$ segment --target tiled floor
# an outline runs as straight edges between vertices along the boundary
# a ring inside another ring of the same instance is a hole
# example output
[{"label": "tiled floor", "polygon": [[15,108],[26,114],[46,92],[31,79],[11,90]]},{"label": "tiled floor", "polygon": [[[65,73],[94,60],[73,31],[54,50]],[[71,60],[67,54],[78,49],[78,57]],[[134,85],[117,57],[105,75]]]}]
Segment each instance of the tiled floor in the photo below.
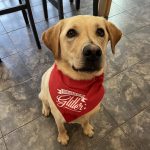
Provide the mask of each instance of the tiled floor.
[{"label": "tiled floor", "polygon": [[[61,149],[76,150],[150,150],[150,63],[150,0],[113,0],[109,20],[115,23],[123,32],[123,37],[117,46],[115,57],[112,54],[108,45],[107,57],[108,67],[105,74],[105,84],[106,92],[100,112],[95,117],[92,121],[92,123],[95,127],[95,133],[94,138],[90,139],[83,135],[81,127],[77,125],[71,125],[67,127],[70,138],[68,146],[62,146],[56,142],[57,130],[53,117],[46,118],[41,115],[41,104],[37,97],[40,89],[40,81],[42,73],[52,65],[54,59],[51,52],[42,45],[42,50],[37,49],[31,29],[26,27],[21,12],[8,15],[0,16],[0,56],[3,62],[0,66],[0,150],[57,150]],[[49,14],[49,22],[44,21],[44,17],[41,2],[41,0],[31,0],[32,8],[37,29],[40,37],[44,30],[56,23],[58,20],[57,10],[52,5],[48,4]],[[64,0],[64,7],[65,17],[81,14],[92,14],[92,0],[81,0],[81,9],[77,12],[75,9],[74,5],[70,5],[69,0]],[[18,0],[0,0],[0,9],[16,4]]]}]

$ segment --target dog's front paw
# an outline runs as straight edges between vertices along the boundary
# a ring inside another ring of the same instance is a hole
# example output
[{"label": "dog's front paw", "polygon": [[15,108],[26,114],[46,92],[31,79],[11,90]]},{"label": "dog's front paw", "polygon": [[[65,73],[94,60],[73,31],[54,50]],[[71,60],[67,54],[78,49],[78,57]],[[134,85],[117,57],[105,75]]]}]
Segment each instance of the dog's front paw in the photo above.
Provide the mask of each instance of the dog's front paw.
[{"label": "dog's front paw", "polygon": [[63,134],[59,134],[57,139],[59,143],[61,143],[63,145],[67,145],[69,138],[69,136],[65,133]]},{"label": "dog's front paw", "polygon": [[42,110],[42,114],[47,117],[48,117],[50,113],[50,109],[45,107],[43,107]]},{"label": "dog's front paw", "polygon": [[93,137],[94,133],[94,131],[92,130],[94,130],[93,126],[88,123],[83,129],[85,135],[90,136],[88,137]]}]

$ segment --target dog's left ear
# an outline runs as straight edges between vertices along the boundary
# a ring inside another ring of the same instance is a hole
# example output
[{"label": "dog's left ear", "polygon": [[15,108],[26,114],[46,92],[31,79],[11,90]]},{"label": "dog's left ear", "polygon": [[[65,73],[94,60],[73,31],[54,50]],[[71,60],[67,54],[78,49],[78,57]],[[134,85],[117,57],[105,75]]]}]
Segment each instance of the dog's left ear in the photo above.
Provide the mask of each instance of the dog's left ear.
[{"label": "dog's left ear", "polygon": [[52,51],[55,58],[55,59],[59,59],[60,57],[60,52],[61,54],[60,49],[60,35],[63,22],[64,21],[59,21],[57,24],[45,31],[42,35],[42,40],[47,47]]},{"label": "dog's left ear", "polygon": [[108,21],[106,21],[106,28],[109,35],[109,39],[111,43],[111,45],[112,53],[115,54],[115,47],[119,40],[121,39],[122,33],[114,24]]}]

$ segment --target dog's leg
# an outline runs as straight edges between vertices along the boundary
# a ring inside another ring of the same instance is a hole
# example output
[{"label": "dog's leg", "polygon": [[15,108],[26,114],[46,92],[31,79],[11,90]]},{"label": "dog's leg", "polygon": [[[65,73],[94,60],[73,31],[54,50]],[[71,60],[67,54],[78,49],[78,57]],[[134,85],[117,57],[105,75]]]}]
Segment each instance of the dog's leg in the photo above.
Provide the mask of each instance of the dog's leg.
[{"label": "dog's leg", "polygon": [[60,121],[62,120],[55,118],[55,117],[54,115],[55,120],[58,130],[58,139],[57,137],[58,142],[62,144],[62,145],[66,145],[68,143],[69,137],[67,134],[67,132],[64,126],[64,123]]},{"label": "dog's leg", "polygon": [[94,129],[92,125],[90,124],[88,120],[84,120],[81,124],[81,125],[83,129],[84,134],[90,137],[92,137],[94,134],[94,130],[93,132]]},{"label": "dog's leg", "polygon": [[42,101],[42,114],[47,117],[49,116],[50,112],[50,107]]},{"label": "dog's leg", "polygon": [[67,134],[67,132],[64,126],[64,124],[60,123],[57,124],[58,132],[59,132],[58,135],[58,139],[57,137],[58,143],[59,141],[62,145],[66,145],[68,143],[69,137]]},{"label": "dog's leg", "polygon": [[49,104],[47,100],[43,94],[42,93],[41,91],[39,94],[39,98],[41,99],[42,103],[42,114],[47,117],[48,117],[50,113],[50,109]]}]

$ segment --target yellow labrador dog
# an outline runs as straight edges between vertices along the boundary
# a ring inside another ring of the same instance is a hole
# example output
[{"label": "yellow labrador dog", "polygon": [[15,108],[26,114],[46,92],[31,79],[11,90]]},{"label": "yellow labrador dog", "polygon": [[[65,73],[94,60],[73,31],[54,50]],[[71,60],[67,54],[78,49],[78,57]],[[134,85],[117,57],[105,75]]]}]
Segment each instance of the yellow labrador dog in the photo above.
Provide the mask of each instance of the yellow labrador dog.
[{"label": "yellow labrador dog", "polygon": [[55,58],[55,61],[52,67],[47,70],[42,77],[41,90],[39,97],[42,102],[42,113],[47,117],[51,112],[54,117],[58,130],[58,137],[57,139],[61,144],[66,145],[69,139],[67,132],[64,126],[64,123],[78,123],[82,126],[84,134],[90,137],[94,134],[92,125],[89,122],[90,117],[99,110],[99,104],[103,96],[104,92],[103,85],[102,86],[103,78],[103,73],[105,64],[106,50],[107,44],[109,40],[111,43],[112,52],[115,53],[115,46],[120,39],[122,35],[121,31],[113,24],[101,17],[99,17],[84,15],[86,16],[77,16],[59,21],[58,23],[44,32],[42,36],[42,40],[47,47],[52,50]]}]

